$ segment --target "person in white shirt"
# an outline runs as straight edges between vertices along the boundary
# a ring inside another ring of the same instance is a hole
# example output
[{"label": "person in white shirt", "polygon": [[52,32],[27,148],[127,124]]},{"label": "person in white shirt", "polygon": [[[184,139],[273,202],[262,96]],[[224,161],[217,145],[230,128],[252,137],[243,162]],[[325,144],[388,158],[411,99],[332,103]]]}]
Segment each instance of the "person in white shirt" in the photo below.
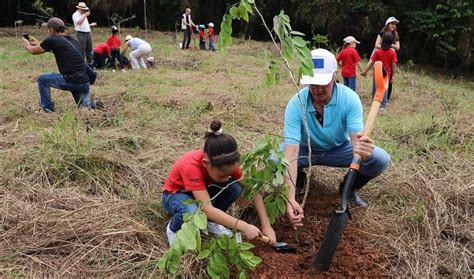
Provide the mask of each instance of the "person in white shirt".
[{"label": "person in white shirt", "polygon": [[190,8],[186,8],[185,12],[182,16],[181,23],[181,27],[184,34],[183,41],[181,47],[183,49],[187,48],[188,50],[190,42],[192,33],[193,26],[195,29],[198,25],[194,24],[191,18],[191,10]]},{"label": "person in white shirt", "polygon": [[125,39],[125,43],[123,45],[122,55],[124,55],[128,48],[130,47],[132,51],[131,50],[130,57],[130,62],[133,69],[138,69],[142,68],[147,69],[144,58],[145,58],[150,54],[152,49],[149,43],[141,39],[136,37],[132,37],[131,35],[127,35]]},{"label": "person in white shirt", "polygon": [[77,6],[76,5],[77,10],[72,16],[76,33],[76,36],[82,51],[84,52],[84,55],[88,64],[92,64],[92,41],[90,33],[92,26],[96,26],[96,22],[90,23],[90,25],[87,18],[90,14],[90,10],[84,2],[79,2]]}]

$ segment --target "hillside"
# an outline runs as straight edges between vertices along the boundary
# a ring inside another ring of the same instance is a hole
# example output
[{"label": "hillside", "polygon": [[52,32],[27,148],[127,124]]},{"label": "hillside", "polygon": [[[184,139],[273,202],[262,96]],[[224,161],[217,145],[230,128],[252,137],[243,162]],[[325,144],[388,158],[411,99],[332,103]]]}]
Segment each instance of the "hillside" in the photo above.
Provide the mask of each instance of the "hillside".
[{"label": "hillside", "polygon": [[[39,112],[36,77],[44,72],[57,70],[52,53],[34,56],[26,52],[12,30],[3,29],[0,44],[1,77],[0,90],[0,195],[1,208],[0,239],[0,273],[2,277],[165,277],[164,273],[156,268],[156,262],[167,247],[165,228],[168,217],[161,204],[161,185],[175,159],[185,152],[202,146],[204,133],[213,118],[221,119],[225,130],[235,137],[242,152],[249,151],[264,134],[281,135],[284,107],[295,91],[285,70],[281,68],[281,84],[267,87],[264,77],[269,56],[276,56],[272,44],[234,39],[234,46],[226,52],[180,51],[176,34],[127,30],[122,33],[145,38],[152,44],[156,65],[152,70],[123,72],[101,71],[91,92],[105,103],[105,111],[75,109],[69,92],[55,90],[52,95],[59,111],[53,115]],[[340,252],[341,257],[353,258],[355,262],[337,262],[328,274],[345,276],[448,277],[464,278],[473,276],[474,225],[472,221],[474,194],[473,173],[474,83],[461,78],[453,79],[425,72],[415,66],[401,65],[388,109],[378,117],[373,137],[376,144],[386,149],[392,157],[392,164],[386,172],[361,192],[371,205],[367,210],[355,210],[345,241],[348,253]],[[307,215],[305,237],[314,239],[316,246],[303,253],[282,258],[267,248],[257,249],[264,262],[254,275],[271,277],[276,272],[292,272],[310,278],[307,272],[310,256],[320,244],[322,233],[337,199],[337,186],[346,170],[315,167]],[[372,79],[358,77],[358,90],[366,112],[370,104]],[[186,257],[181,271],[184,276],[196,277],[200,266]],[[290,243],[289,228],[281,221],[277,232]],[[106,41],[108,29],[99,29],[94,34],[94,42]],[[32,26],[29,33],[41,40],[47,33]],[[282,264],[296,261],[295,266]]]}]

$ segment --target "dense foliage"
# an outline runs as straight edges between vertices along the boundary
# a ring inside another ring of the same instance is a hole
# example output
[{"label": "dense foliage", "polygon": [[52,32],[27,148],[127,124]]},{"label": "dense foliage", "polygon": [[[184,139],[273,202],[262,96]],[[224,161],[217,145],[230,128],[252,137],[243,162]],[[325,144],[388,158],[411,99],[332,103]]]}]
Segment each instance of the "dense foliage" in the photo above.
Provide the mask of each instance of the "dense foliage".
[{"label": "dense foliage", "polygon": [[[441,0],[421,1],[395,0],[391,1],[347,0],[336,1],[318,0],[261,0],[256,2],[268,22],[283,9],[292,20],[293,27],[307,35],[307,41],[319,34],[328,36],[328,47],[335,49],[340,46],[345,35],[353,35],[363,43],[358,47],[362,54],[368,56],[371,52],[377,34],[382,29],[385,19],[390,16],[396,16],[400,21],[399,28],[401,39],[401,49],[399,56],[402,61],[411,60],[416,63],[429,63],[445,67],[457,67],[465,70],[474,66],[472,52],[474,36],[473,0]],[[85,2],[93,8],[92,19],[102,25],[111,25],[110,17],[115,13],[127,18],[135,14],[136,18],[124,24],[128,27],[135,26],[144,27],[144,6],[146,2],[147,24],[149,28],[164,30],[179,30],[178,22],[184,7],[190,6],[193,10],[193,19],[199,23],[213,22],[218,26],[229,7],[240,1],[190,0],[181,1],[163,0],[91,0]],[[13,27],[15,21],[20,19],[27,23],[36,23],[37,16],[23,14],[18,12],[38,13],[34,8],[33,3],[38,0],[7,0],[0,3],[1,16],[0,25]],[[252,38],[266,40],[268,36],[256,15],[252,14],[247,22],[233,23],[234,34],[241,34]],[[76,0],[59,1],[55,0],[43,0],[46,6],[53,8],[55,13],[70,23],[70,16],[75,10]]]}]

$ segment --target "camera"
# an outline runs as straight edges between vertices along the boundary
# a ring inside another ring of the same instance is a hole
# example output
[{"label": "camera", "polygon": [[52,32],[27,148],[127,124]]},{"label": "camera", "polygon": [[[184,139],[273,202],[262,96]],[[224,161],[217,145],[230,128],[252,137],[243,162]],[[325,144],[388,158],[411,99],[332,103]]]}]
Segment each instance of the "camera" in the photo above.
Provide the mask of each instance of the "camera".
[{"label": "camera", "polygon": [[30,38],[28,33],[23,33],[23,38],[24,38],[29,41],[30,41]]}]

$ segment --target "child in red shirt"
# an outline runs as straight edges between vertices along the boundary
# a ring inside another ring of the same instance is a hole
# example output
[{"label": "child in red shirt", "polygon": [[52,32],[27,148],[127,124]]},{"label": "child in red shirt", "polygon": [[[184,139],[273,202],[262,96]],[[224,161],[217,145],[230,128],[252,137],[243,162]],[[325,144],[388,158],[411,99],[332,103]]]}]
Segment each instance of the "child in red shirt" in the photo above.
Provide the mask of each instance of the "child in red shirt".
[{"label": "child in red shirt", "polygon": [[209,50],[216,51],[215,44],[215,36],[214,29],[214,25],[212,22],[208,24],[208,36],[209,46]]},{"label": "child in red shirt", "polygon": [[202,25],[197,25],[199,26],[195,28],[197,29],[199,36],[199,44],[200,50],[204,50],[206,49],[205,44],[205,25],[201,24]]},{"label": "child in red shirt", "polygon": [[[373,54],[365,70],[361,75],[365,76],[367,73],[373,66],[375,61],[381,61],[383,64],[383,68],[385,71],[384,75],[386,74],[391,78],[390,82],[393,82],[395,78],[397,58],[397,55],[394,49],[391,48],[392,43],[393,39],[393,36],[391,32],[386,32],[383,36],[381,47],[381,49],[376,50]],[[386,90],[384,97],[381,107],[385,109],[387,105],[387,92]],[[375,94],[375,83],[374,81],[372,93],[373,98]]]},{"label": "child in red shirt", "polygon": [[238,181],[243,175],[239,164],[240,156],[235,139],[230,135],[222,132],[221,121],[215,120],[210,124],[210,129],[206,132],[204,148],[189,152],[175,162],[164,184],[163,191],[163,204],[166,210],[173,216],[167,227],[167,235],[170,247],[176,237],[176,233],[182,226],[184,213],[194,213],[198,207],[197,203],[183,204],[184,200],[194,199],[202,202],[204,212],[208,219],[208,231],[215,234],[232,236],[232,232],[227,228],[232,228],[242,232],[249,240],[266,235],[270,240],[270,244],[274,244],[276,240],[275,233],[269,222],[262,196],[258,193],[253,201],[255,207],[260,217],[260,222],[262,226],[262,230],[253,225],[249,224],[226,213],[226,211],[239,196],[242,192],[242,187]]},{"label": "child in red shirt", "polygon": [[104,67],[105,67],[105,59],[109,58],[110,60],[111,58],[111,53],[110,55],[111,50],[109,46],[107,44],[103,43],[98,43],[94,49],[93,50],[93,65],[96,69],[100,69]]},{"label": "child in red shirt", "polygon": [[125,71],[124,67],[124,63],[120,50],[121,44],[121,40],[120,40],[118,28],[116,26],[112,26],[112,35],[108,38],[106,44],[110,47],[111,51],[111,60],[110,62],[113,69],[115,70],[116,67],[115,62],[116,58],[119,61],[122,71]]},{"label": "child in red shirt", "polygon": [[359,54],[356,49],[357,44],[360,44],[360,42],[356,40],[353,36],[349,36],[343,39],[344,43],[343,50],[337,55],[336,59],[339,66],[342,66],[342,74],[344,81],[344,85],[350,88],[356,93],[356,65],[362,73],[364,70],[360,63],[361,59]]}]

